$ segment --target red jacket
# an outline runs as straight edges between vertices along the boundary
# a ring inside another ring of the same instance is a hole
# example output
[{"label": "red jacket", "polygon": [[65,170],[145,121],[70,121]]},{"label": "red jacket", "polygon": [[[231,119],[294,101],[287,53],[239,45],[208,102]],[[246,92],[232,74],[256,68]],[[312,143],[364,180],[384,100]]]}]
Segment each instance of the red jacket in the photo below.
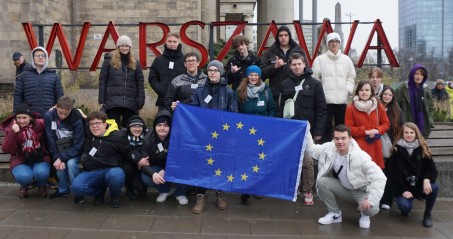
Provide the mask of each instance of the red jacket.
[{"label": "red jacket", "polygon": [[[11,117],[6,120],[3,123],[7,125],[4,129],[6,134],[2,145],[2,149],[4,153],[11,154],[10,159],[10,171],[16,166],[25,163],[25,160],[22,149],[22,145],[24,141],[22,134],[22,127],[18,133],[14,133],[11,128],[13,124],[13,117]],[[43,161],[50,164],[50,157],[43,143],[45,129],[44,128],[44,119],[40,118],[41,119],[34,119],[34,129],[36,133],[36,138],[37,136],[40,143],[41,141],[41,146],[43,149]]]},{"label": "red jacket", "polygon": [[362,150],[369,154],[371,158],[376,164],[382,168],[384,168],[384,164],[382,148],[382,144],[380,139],[376,140],[371,144],[367,143],[365,139],[366,135],[365,130],[377,129],[382,136],[388,129],[390,125],[386,112],[385,108],[379,103],[378,107],[372,112],[368,116],[368,113],[360,111],[355,107],[354,103],[350,103],[347,107],[345,115],[345,125],[351,129],[351,135],[357,142]]}]

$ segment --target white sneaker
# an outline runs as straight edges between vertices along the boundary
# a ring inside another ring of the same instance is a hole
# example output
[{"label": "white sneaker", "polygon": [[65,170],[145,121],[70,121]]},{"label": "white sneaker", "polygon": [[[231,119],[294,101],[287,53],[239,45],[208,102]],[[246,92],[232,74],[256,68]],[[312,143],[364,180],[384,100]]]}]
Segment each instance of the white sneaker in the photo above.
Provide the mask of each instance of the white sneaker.
[{"label": "white sneaker", "polygon": [[176,198],[176,199],[179,203],[179,205],[186,205],[188,204],[188,200],[186,196],[182,195],[177,197]]},{"label": "white sneaker", "polygon": [[362,213],[361,212],[361,216],[359,220],[359,226],[362,228],[366,229],[370,228],[370,217],[365,215]]},{"label": "white sneaker", "polygon": [[389,210],[390,208],[391,207],[387,204],[382,204],[381,207],[381,209]]},{"label": "white sneaker", "polygon": [[331,224],[334,223],[341,223],[342,221],[342,217],[341,210],[340,212],[336,214],[337,213],[330,212],[323,217],[319,218],[318,223],[325,225]]},{"label": "white sneaker", "polygon": [[160,202],[165,202],[167,198],[169,195],[169,193],[160,193],[156,199],[156,202],[162,203]]}]

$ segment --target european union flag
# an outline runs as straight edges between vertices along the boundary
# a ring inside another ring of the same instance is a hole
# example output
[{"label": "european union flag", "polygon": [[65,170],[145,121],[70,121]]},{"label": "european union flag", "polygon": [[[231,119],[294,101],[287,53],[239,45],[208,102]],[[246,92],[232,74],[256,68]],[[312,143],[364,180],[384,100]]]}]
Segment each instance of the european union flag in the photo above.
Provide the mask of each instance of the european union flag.
[{"label": "european union flag", "polygon": [[308,121],[290,120],[221,111],[181,104],[175,110],[172,122],[169,151],[167,160],[165,177],[168,181],[230,192],[245,193],[296,201],[297,197],[297,187],[299,183],[305,146],[304,139],[308,129]]}]

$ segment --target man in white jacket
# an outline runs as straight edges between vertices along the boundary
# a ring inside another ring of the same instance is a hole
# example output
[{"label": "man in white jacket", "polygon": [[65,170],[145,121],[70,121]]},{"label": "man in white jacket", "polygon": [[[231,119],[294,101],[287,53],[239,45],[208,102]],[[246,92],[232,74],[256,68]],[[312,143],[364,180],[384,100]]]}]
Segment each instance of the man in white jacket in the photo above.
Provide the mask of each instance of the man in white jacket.
[{"label": "man in white jacket", "polygon": [[306,137],[307,143],[307,150],[315,160],[318,160],[318,173],[316,186],[319,198],[325,203],[329,212],[323,217],[319,218],[318,223],[326,225],[329,224],[342,222],[342,213],[335,197],[339,197],[347,201],[351,201],[358,204],[357,208],[361,214],[358,225],[362,228],[370,228],[370,216],[373,216],[379,212],[379,203],[384,191],[386,182],[386,178],[379,166],[371,160],[370,156],[360,148],[356,142],[351,136],[350,129],[344,125],[339,125],[334,128],[334,141],[315,146],[311,137]]},{"label": "man in white jacket", "polygon": [[322,142],[328,142],[332,140],[332,121],[335,120],[335,126],[342,124],[344,124],[345,112],[349,95],[352,95],[354,88],[354,82],[356,75],[354,66],[350,58],[342,53],[340,49],[341,43],[341,39],[338,33],[332,32],[327,35],[326,43],[328,47],[328,51],[322,55],[317,57],[314,62],[312,67],[313,71],[313,77],[321,81],[322,83],[326,99],[327,107],[327,115],[326,126],[322,138]]}]

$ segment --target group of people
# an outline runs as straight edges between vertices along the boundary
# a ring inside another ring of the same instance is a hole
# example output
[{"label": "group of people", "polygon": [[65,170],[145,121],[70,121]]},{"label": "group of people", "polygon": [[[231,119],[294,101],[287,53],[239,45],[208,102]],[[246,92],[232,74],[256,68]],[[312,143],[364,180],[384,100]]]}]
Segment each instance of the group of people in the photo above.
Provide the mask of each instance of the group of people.
[{"label": "group of people", "polygon": [[[186,193],[190,185],[173,185],[165,181],[165,170],[171,126],[171,113],[182,103],[211,109],[272,117],[284,117],[294,120],[307,120],[310,124],[310,134],[303,158],[301,190],[305,205],[314,205],[313,189],[316,182],[317,195],[327,205],[328,213],[317,221],[322,225],[342,222],[341,210],[335,199],[339,197],[356,202],[360,213],[359,227],[370,228],[370,217],[379,212],[379,208],[389,209],[395,198],[403,216],[409,216],[414,198],[426,198],[423,226],[432,227],[431,212],[437,197],[438,187],[436,182],[437,170],[425,140],[432,128],[432,96],[425,83],[429,76],[423,66],[415,65],[406,81],[396,91],[382,84],[383,74],[381,68],[372,68],[368,80],[360,81],[354,90],[356,72],[349,57],[341,53],[341,37],[335,32],[326,35],[328,51],[314,59],[313,68],[309,67],[305,53],[293,39],[288,27],[282,26],[278,29],[275,42],[260,59],[248,49],[249,40],[241,35],[233,38],[234,55],[225,66],[220,61],[212,60],[207,66],[207,74],[200,69],[200,56],[192,52],[183,55],[178,34],[168,33],[163,54],[155,58],[150,68],[148,81],[158,96],[156,103],[158,111],[150,130],[138,113],[144,106],[144,74],[132,51],[132,40],[126,36],[121,36],[116,43],[117,49],[105,55],[99,78],[99,103],[101,110],[85,114],[75,108],[74,99],[64,95],[60,80],[53,70],[48,69],[48,54],[44,48],[38,47],[31,52],[32,62],[17,78],[14,94],[14,114],[1,123],[6,135],[2,148],[4,152],[11,154],[11,172],[20,185],[19,198],[27,198],[29,185],[36,180],[40,197],[48,196],[45,181],[52,169],[56,171],[59,182],[58,188],[48,199],[54,199],[74,194],[74,201],[81,204],[87,196],[94,196],[94,204],[102,204],[108,188],[112,207],[119,207],[122,187],[126,188],[125,198],[132,199],[145,193],[148,187],[154,187],[160,192],[155,201],[163,202],[173,193],[180,205],[188,204]],[[205,210],[207,202],[206,188],[196,187],[197,200],[191,212],[199,214]],[[216,208],[223,210],[228,207],[224,192],[216,191]],[[242,194],[239,200],[246,205],[251,197],[261,198],[257,195]],[[284,113],[290,106],[294,110],[290,116]],[[315,167],[319,172],[315,180]],[[348,105],[350,96],[353,102]]]}]

